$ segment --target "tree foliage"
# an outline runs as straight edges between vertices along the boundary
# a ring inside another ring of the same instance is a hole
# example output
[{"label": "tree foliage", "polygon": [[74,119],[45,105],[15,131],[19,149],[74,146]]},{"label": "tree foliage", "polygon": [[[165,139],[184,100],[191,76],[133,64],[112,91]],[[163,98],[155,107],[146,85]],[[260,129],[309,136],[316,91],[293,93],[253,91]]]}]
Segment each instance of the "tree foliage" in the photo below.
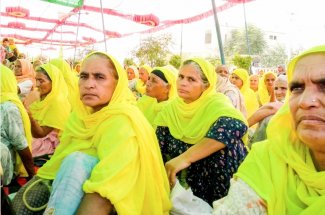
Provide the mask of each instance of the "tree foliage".
[{"label": "tree foliage", "polygon": [[229,39],[225,41],[224,50],[226,55],[229,56],[236,55],[234,54],[246,55],[250,54],[251,55],[258,55],[262,54],[267,46],[266,40],[264,38],[264,32],[260,29],[257,27],[253,25],[248,25],[247,28],[248,41],[249,47],[249,52],[248,50],[247,43],[246,32],[245,28],[239,29],[235,29],[231,31]]},{"label": "tree foliage", "polygon": [[261,64],[265,67],[275,67],[280,64],[285,64],[287,60],[288,56],[287,55],[286,50],[284,46],[280,44],[277,44],[277,45],[271,48],[267,49],[263,55],[261,57]]},{"label": "tree foliage", "polygon": [[154,36],[150,36],[146,38],[141,41],[139,47],[138,47],[132,51],[132,55],[136,57],[139,61],[140,64],[147,64],[151,66],[151,67],[158,66],[163,66],[167,64],[167,59],[170,54],[170,47],[172,44],[172,38],[171,34],[160,34],[162,35]]},{"label": "tree foliage", "polygon": [[246,71],[250,71],[250,67],[252,62],[252,58],[249,56],[245,56],[235,55],[233,59],[234,66],[235,64],[238,68],[242,68],[248,70]]},{"label": "tree foliage", "polygon": [[176,69],[180,69],[179,68],[182,62],[181,56],[179,55],[172,55],[169,61],[169,65],[170,64],[176,68]]},{"label": "tree foliage", "polygon": [[123,65],[128,67],[133,65],[137,65],[136,64],[133,59],[134,58],[125,58],[123,62]]}]

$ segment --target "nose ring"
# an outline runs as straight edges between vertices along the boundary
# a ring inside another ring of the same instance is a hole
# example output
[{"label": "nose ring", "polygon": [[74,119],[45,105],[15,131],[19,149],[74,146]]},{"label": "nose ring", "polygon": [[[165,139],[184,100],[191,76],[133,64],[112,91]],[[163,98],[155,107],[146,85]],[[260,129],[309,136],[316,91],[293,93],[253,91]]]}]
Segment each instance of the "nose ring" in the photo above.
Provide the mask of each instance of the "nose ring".
[{"label": "nose ring", "polygon": [[313,99],[312,102],[316,102],[316,99]]}]

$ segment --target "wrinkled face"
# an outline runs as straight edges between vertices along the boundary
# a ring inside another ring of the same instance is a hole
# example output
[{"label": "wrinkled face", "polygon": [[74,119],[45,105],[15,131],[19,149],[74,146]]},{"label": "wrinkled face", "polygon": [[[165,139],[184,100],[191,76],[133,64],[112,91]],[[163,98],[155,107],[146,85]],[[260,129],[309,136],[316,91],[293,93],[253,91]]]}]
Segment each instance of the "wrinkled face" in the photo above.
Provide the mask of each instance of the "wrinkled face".
[{"label": "wrinkled face", "polygon": [[98,111],[104,107],[107,106],[111,99],[115,89],[118,82],[114,76],[114,73],[116,73],[114,66],[110,61],[103,56],[92,55],[86,59],[82,65],[81,70],[79,77],[80,100],[82,101],[84,105],[91,107],[95,112]]},{"label": "wrinkled face", "polygon": [[151,73],[148,80],[146,84],[146,95],[156,98],[159,102],[162,101],[168,100],[169,86],[166,82],[164,82],[161,78],[156,75]]},{"label": "wrinkled face", "polygon": [[243,82],[238,75],[234,74],[232,74],[231,77],[230,81],[232,81],[230,82],[239,88],[237,89],[241,89],[243,85]]},{"label": "wrinkled face", "polygon": [[135,78],[135,74],[133,69],[131,68],[127,68],[126,72],[127,72],[128,81],[129,80],[133,80]]},{"label": "wrinkled face", "polygon": [[199,73],[193,65],[185,65],[180,69],[177,81],[177,91],[179,96],[183,99],[185,103],[190,103],[198,99],[201,95],[207,88],[208,87],[204,84],[202,79]]},{"label": "wrinkled face", "polygon": [[144,68],[140,68],[139,71],[139,79],[140,79],[145,83],[146,83],[149,77],[149,75],[146,69]]},{"label": "wrinkled face", "polygon": [[264,82],[268,90],[269,89],[273,89],[274,85],[274,82],[276,78],[273,74],[267,74],[266,76],[265,74]]},{"label": "wrinkled face", "polygon": [[300,59],[297,63],[294,72],[292,80],[289,84],[291,95],[289,100],[290,110],[295,123],[296,133],[298,134],[298,138],[312,150],[310,151],[319,151],[325,154],[325,80],[325,54],[311,54]]},{"label": "wrinkled face", "polygon": [[255,76],[251,76],[250,79],[250,88],[254,90],[255,92],[258,88],[259,79],[257,75],[253,75]]},{"label": "wrinkled face", "polygon": [[20,61],[18,60],[16,60],[14,64],[14,70],[15,76],[21,76],[22,74],[22,66]]},{"label": "wrinkled face", "polygon": [[36,82],[36,86],[39,92],[40,92],[40,96],[42,100],[51,92],[52,88],[52,82],[46,75],[41,72],[36,72],[36,77],[35,75]]},{"label": "wrinkled face", "polygon": [[225,65],[220,65],[222,66],[218,66],[216,69],[216,73],[223,77],[227,77],[228,79],[229,73],[228,69]]},{"label": "wrinkled face", "polygon": [[274,82],[274,89],[276,100],[279,101],[283,102],[285,99],[286,94],[287,90],[287,82],[285,81],[278,80]]}]

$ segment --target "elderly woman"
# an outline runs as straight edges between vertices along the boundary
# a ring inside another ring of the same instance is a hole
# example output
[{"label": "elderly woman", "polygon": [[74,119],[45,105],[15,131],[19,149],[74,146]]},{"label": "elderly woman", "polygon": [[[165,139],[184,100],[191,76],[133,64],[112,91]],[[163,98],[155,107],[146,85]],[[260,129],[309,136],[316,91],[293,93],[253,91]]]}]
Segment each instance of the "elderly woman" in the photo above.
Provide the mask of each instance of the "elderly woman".
[{"label": "elderly woman", "polygon": [[290,90],[289,97],[281,108],[271,121],[268,128],[268,133],[272,134],[265,141],[254,144],[252,150],[240,167],[233,180],[228,196],[222,200],[214,202],[215,214],[321,214],[325,213],[325,143],[325,97],[324,93],[325,65],[325,44],[306,51],[292,60],[289,64],[287,72]]},{"label": "elderly woman", "polygon": [[135,66],[130,66],[126,68],[126,70],[128,81],[128,85],[129,89],[130,89],[137,99],[141,97],[141,93],[139,93],[136,89],[136,85],[139,80],[139,75],[138,68]]},{"label": "elderly woman", "polygon": [[176,96],[176,80],[177,74],[165,67],[155,67],[151,73],[148,80],[146,84],[146,94],[140,98],[137,102],[138,107],[143,113],[152,126],[154,126],[154,119],[157,115],[160,110],[170,101]]},{"label": "elderly woman", "polygon": [[45,155],[52,155],[59,142],[58,136],[60,136],[65,126],[65,123],[70,113],[71,107],[68,98],[68,89],[61,73],[58,68],[51,64],[43,64],[36,69],[36,84],[40,98],[31,94],[26,98],[24,103],[30,118],[32,135],[33,135],[32,150],[33,157],[37,157]]},{"label": "elderly woman", "polygon": [[136,84],[136,90],[141,96],[146,93],[145,87],[146,89],[146,82],[148,81],[150,73],[151,73],[152,69],[149,65],[143,65],[139,67],[139,78]]},{"label": "elderly woman", "polygon": [[274,82],[277,76],[274,72],[270,71],[264,73],[262,77],[259,82],[258,91],[258,101],[260,106],[261,106],[270,102],[274,102],[275,101],[274,86]]},{"label": "elderly woman", "polygon": [[245,105],[247,113],[247,118],[251,116],[259,107],[258,101],[253,90],[251,88],[250,90],[249,76],[247,70],[238,68],[234,70],[231,77],[231,83],[238,87],[243,96],[245,101]]},{"label": "elderly woman", "polygon": [[216,75],[214,68],[209,62],[199,58],[194,58],[184,62],[179,72],[177,83],[177,88],[178,96],[161,110],[155,120],[155,124],[158,126],[156,131],[164,161],[166,162],[165,166],[171,186],[175,185],[176,176],[184,186],[189,186],[195,195],[212,205],[212,200],[221,198],[227,194],[231,177],[245,157],[247,152],[243,140],[247,130],[246,120],[239,110],[235,109],[227,97],[222,94],[215,91]]},{"label": "elderly woman", "polygon": [[32,91],[33,87],[35,87],[35,72],[32,65],[28,60],[22,59],[17,59],[14,64],[14,71],[18,85],[18,93],[21,99],[23,100],[26,96],[28,94]]},{"label": "elderly woman", "polygon": [[254,75],[250,75],[249,79],[250,83],[250,90],[251,88],[254,92],[258,92],[259,78],[260,77],[256,74],[252,74]]},{"label": "elderly woman", "polygon": [[266,128],[270,120],[283,104],[284,101],[287,93],[287,78],[285,75],[281,75],[279,76],[278,76],[274,83],[274,88],[276,101],[264,105],[260,108],[249,118],[248,117],[248,122],[249,126],[253,126],[257,123],[259,123],[257,128],[254,133],[254,134],[250,140],[250,143],[252,143],[264,140],[267,138]]},{"label": "elderly woman", "polygon": [[168,181],[161,157],[158,143],[153,129],[140,111],[135,105],[135,99],[128,87],[128,83],[125,71],[119,63],[111,56],[101,52],[93,52],[86,56],[82,63],[79,83],[80,93],[80,103],[71,115],[62,136],[61,142],[54,155],[38,172],[38,177],[52,181],[54,179],[51,197],[48,205],[45,214],[69,214],[109,214],[114,210],[120,215],[139,214],[169,214],[170,206]]},{"label": "elderly woman", "polygon": [[247,116],[247,112],[246,110],[244,98],[239,89],[229,81],[229,71],[226,65],[221,65],[217,67],[216,66],[217,79],[216,88],[217,92],[218,92],[222,93],[228,97],[236,109],[240,110],[245,117]]},{"label": "elderly woman", "polygon": [[28,117],[28,115],[24,107],[17,94],[17,83],[13,72],[8,68],[0,64],[0,83],[1,88],[0,95],[0,126],[1,130],[0,147],[1,148],[0,153],[1,164],[4,174],[2,180],[3,184],[6,185],[16,176],[32,178],[31,177],[35,174],[32,157],[30,149],[32,137],[30,129],[31,126]]}]

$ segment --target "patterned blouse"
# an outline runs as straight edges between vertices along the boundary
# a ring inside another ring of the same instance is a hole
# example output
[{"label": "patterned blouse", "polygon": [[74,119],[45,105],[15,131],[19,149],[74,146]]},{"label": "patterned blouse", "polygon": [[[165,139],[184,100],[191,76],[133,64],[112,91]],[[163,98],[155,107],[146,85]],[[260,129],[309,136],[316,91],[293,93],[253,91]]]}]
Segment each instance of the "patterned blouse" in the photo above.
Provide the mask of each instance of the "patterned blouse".
[{"label": "patterned blouse", "polygon": [[[247,131],[247,126],[242,121],[228,117],[220,117],[210,128],[205,137],[218,141],[226,145],[226,147],[214,153],[209,156],[194,163],[184,171],[181,171],[177,176],[181,183],[185,179],[186,184],[190,186],[194,195],[204,200],[212,206],[212,202],[227,195],[230,184],[230,179],[246,156],[247,154],[247,149],[241,139]],[[164,127],[158,126],[156,132],[160,146],[164,161],[165,162],[180,155],[192,146],[179,140],[174,138],[170,133],[168,127]]]}]

